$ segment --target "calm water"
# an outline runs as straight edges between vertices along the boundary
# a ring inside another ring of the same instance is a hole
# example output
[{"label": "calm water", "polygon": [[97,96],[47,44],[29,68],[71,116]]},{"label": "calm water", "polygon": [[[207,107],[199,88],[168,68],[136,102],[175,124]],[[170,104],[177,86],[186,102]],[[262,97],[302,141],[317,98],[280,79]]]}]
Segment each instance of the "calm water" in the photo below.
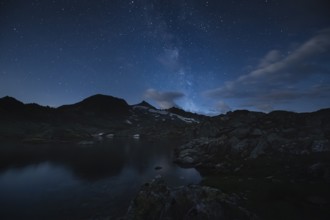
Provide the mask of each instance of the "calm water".
[{"label": "calm water", "polygon": [[[115,139],[91,145],[84,146],[59,144],[55,145],[27,145],[8,143],[2,143],[0,148],[0,219],[113,219],[123,215],[126,211],[130,201],[134,196],[141,185],[158,175],[162,175],[170,186],[175,186],[194,183],[198,183],[201,179],[199,173],[194,169],[183,169],[172,163],[173,159],[172,149],[181,143],[175,141],[154,141],[126,139]],[[161,170],[156,170],[155,166],[162,166]]]}]

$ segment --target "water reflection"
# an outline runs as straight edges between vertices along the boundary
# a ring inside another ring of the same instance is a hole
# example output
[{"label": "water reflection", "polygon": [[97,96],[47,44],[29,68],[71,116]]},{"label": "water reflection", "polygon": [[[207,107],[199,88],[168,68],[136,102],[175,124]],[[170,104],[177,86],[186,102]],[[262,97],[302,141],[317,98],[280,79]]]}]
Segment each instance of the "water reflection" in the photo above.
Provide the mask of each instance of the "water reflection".
[{"label": "water reflection", "polygon": [[[66,217],[83,219],[106,216],[118,217],[124,213],[130,201],[141,185],[157,175],[162,175],[170,185],[174,186],[199,182],[201,177],[196,170],[181,168],[172,163],[173,159],[172,148],[181,143],[174,141],[165,141],[153,142],[142,140],[136,141],[120,139],[115,139],[87,146],[73,145],[26,145],[7,143],[0,148],[0,205],[5,211],[0,213],[0,219],[29,217],[34,218],[60,219]],[[154,169],[158,166],[162,169]]]}]

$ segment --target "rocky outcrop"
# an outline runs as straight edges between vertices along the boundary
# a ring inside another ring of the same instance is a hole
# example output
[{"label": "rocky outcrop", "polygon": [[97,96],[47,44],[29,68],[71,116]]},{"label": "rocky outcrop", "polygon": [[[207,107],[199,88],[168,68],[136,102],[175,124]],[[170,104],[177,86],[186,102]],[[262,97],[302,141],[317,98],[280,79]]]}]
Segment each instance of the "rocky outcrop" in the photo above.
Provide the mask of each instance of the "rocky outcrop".
[{"label": "rocky outcrop", "polygon": [[[278,111],[267,114],[255,112],[243,111],[236,111],[214,118],[214,122],[207,122],[208,128],[203,124],[199,125],[194,128],[197,137],[176,150],[176,162],[183,165],[203,168],[229,170],[233,171],[246,162],[265,155],[270,156],[296,155],[297,156],[308,155],[318,153],[330,152],[330,110],[329,109],[311,113],[305,113],[301,114],[289,112]],[[206,130],[215,132],[203,132]]]},{"label": "rocky outcrop", "polygon": [[257,219],[257,217],[249,212],[239,205],[241,199],[236,195],[229,195],[224,193],[217,189],[209,187],[197,185],[184,186],[176,188],[171,188],[167,187],[164,181],[161,177],[157,177],[149,183],[144,184],[133,201],[132,201],[128,211],[124,219],[130,220],[131,219],[139,220],[150,219],[162,219],[166,220],[175,219],[198,219],[202,220],[213,219],[225,220],[226,219]]},{"label": "rocky outcrop", "polygon": [[198,138],[200,139],[195,139],[186,144],[179,147],[176,151],[177,154],[176,161],[182,165],[186,166],[193,165],[205,164],[211,161],[215,158],[217,154],[221,154],[221,152],[225,153],[226,151],[227,150],[222,138]]}]

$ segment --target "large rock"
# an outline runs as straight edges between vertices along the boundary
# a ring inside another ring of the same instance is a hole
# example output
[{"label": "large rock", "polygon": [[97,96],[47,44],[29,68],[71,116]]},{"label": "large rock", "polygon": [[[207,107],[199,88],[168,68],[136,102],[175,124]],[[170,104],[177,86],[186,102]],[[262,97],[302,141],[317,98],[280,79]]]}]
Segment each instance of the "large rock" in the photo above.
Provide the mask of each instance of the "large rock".
[{"label": "large rock", "polygon": [[176,157],[175,161],[180,164],[183,165],[194,165],[204,163],[206,163],[212,160],[215,156],[216,155],[221,154],[225,155],[224,151],[225,152],[227,148],[225,144],[224,146],[224,141],[225,137],[222,137],[218,138],[205,138],[195,139],[191,141],[186,144],[179,147],[176,151]]},{"label": "large rock", "polygon": [[170,191],[168,187],[164,183],[163,179],[160,178],[156,178],[150,182],[142,186],[135,199],[131,203],[126,216],[126,219],[137,219],[135,220],[144,219],[158,219],[165,210],[167,204],[170,197]]},{"label": "large rock", "polygon": [[330,144],[329,140],[314,140],[311,147],[311,151],[314,152],[321,152],[330,151]]},{"label": "large rock", "polygon": [[232,219],[256,219],[256,216],[247,211],[239,205],[239,200],[238,196],[226,194],[217,189],[209,187],[196,185],[184,186],[172,189],[166,186],[163,179],[159,177],[153,180],[149,183],[142,186],[140,191],[132,202],[124,219],[130,220],[131,219],[137,220],[152,219],[164,219],[168,220],[173,219],[181,219],[202,220],[215,219],[219,220]]},{"label": "large rock", "polygon": [[256,146],[251,152],[249,156],[250,159],[255,159],[260,155],[264,153],[267,146],[267,142],[263,139],[260,139],[257,145]]}]

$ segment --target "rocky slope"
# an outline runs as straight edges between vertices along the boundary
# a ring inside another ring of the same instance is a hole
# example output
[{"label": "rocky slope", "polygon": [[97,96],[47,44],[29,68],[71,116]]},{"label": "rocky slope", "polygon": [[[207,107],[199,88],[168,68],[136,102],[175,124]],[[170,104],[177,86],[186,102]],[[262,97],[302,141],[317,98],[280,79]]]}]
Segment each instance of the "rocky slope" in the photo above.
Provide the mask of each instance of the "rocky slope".
[{"label": "rocky slope", "polygon": [[[246,163],[261,156],[274,157],[283,155],[290,156],[299,156],[330,152],[330,110],[327,109],[312,113],[304,113],[300,114],[290,112],[278,111],[267,114],[245,111],[236,111],[214,118],[213,121],[207,121],[193,128],[192,134],[200,137],[194,139],[177,149],[177,162],[186,166],[193,166],[201,168],[213,169],[220,172],[239,170]],[[330,179],[330,169],[329,176],[325,177]]]},{"label": "rocky slope", "polygon": [[209,119],[193,127],[188,128],[186,135],[193,139],[176,150],[176,162],[187,167],[195,167],[204,177],[201,185],[216,187],[227,193],[235,193],[245,200],[244,207],[255,213],[262,219],[329,219],[330,215],[330,117],[330,109],[326,109],[311,113],[297,113],[281,111],[275,111],[268,114],[245,111],[236,111]]}]

